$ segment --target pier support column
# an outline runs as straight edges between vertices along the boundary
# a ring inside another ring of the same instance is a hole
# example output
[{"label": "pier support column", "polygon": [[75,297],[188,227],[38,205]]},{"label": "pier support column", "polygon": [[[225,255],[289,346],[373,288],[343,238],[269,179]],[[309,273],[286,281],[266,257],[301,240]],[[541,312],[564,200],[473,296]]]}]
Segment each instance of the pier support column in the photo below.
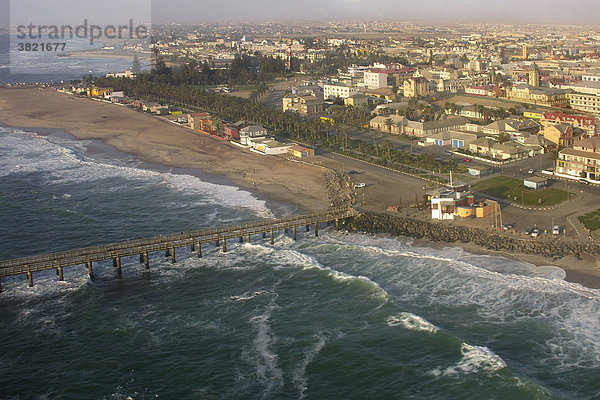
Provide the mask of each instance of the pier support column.
[{"label": "pier support column", "polygon": [[314,225],[315,237],[318,237],[318,223],[315,223]]},{"label": "pier support column", "polygon": [[296,240],[296,229],[295,225],[292,229],[292,234],[293,240]]},{"label": "pier support column", "polygon": [[60,266],[58,267],[57,268],[57,274],[59,278],[59,281],[64,281],[63,269],[64,268]]},{"label": "pier support column", "polygon": [[145,268],[148,269],[150,268],[149,259],[149,255],[147,251],[143,253]]},{"label": "pier support column", "polygon": [[139,261],[140,263],[144,262],[144,257],[143,253],[140,253],[139,256]]},{"label": "pier support column", "polygon": [[197,245],[197,250],[198,258],[201,258],[202,257],[202,253],[201,244],[198,240]]},{"label": "pier support column", "polygon": [[121,261],[121,257],[119,256],[117,257],[116,258],[116,263],[117,275],[120,280],[122,277]]},{"label": "pier support column", "polygon": [[335,225],[337,230],[339,230],[339,220],[337,219],[335,219]]},{"label": "pier support column", "polygon": [[306,232],[309,232],[309,229],[310,225],[308,224],[306,224]]},{"label": "pier support column", "polygon": [[270,232],[270,243],[273,244],[274,244],[274,233],[272,229]]},{"label": "pier support column", "polygon": [[227,239],[223,238],[222,243],[222,251],[225,252],[227,251],[226,240]]},{"label": "pier support column", "polygon": [[1,277],[0,280],[0,294],[2,292],[2,288]]},{"label": "pier support column", "polygon": [[285,234],[288,234],[288,228],[287,227],[285,228],[284,229]]},{"label": "pier support column", "polygon": [[176,263],[176,258],[175,249],[173,245],[170,250],[171,254],[171,261],[172,263]]},{"label": "pier support column", "polygon": [[27,274],[28,284],[29,287],[33,287],[34,286],[33,281],[32,273],[30,272],[25,273]]},{"label": "pier support column", "polygon": [[251,243],[251,236],[252,235],[248,234],[246,239],[247,241],[247,243]]},{"label": "pier support column", "polygon": [[240,236],[239,239],[239,243],[243,243],[243,236]]},{"label": "pier support column", "polygon": [[[94,281],[94,279],[92,263],[91,261],[87,261],[86,264],[87,270],[88,268],[88,272],[90,279],[90,280]],[[61,275],[62,273],[62,267],[61,269]]]},{"label": "pier support column", "polygon": [[167,248],[165,252],[165,257],[167,257],[171,256],[171,253],[169,248]]},{"label": "pier support column", "polygon": [[216,235],[216,241],[215,243],[216,247],[219,247],[219,235]]},{"label": "pier support column", "polygon": [[115,258],[113,258],[113,268],[117,268],[117,259]]},{"label": "pier support column", "polygon": [[195,244],[192,240],[191,245],[191,252],[194,252],[195,250]]},{"label": "pier support column", "polygon": [[263,231],[262,233],[262,237],[263,239],[266,238],[266,231]]}]

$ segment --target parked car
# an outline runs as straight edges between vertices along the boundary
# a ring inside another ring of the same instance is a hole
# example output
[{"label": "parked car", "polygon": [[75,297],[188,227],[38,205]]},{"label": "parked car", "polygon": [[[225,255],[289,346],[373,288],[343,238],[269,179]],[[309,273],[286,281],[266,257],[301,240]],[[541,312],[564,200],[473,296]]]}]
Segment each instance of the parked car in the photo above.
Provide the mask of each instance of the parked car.
[{"label": "parked car", "polygon": [[532,168],[528,170],[528,174],[532,174],[535,173],[535,169]]},{"label": "parked car", "polygon": [[559,235],[560,233],[560,229],[558,225],[554,225],[552,233],[554,234],[552,235]]},{"label": "parked car", "polygon": [[354,188],[363,188],[367,185],[364,183],[358,183],[354,185]]},{"label": "parked car", "polygon": [[463,158],[463,161],[466,162],[470,162],[470,159],[466,158]]},{"label": "parked car", "polygon": [[583,178],[582,178],[578,181],[580,181],[580,183],[587,185],[591,184],[590,183],[590,182]]},{"label": "parked car", "polygon": [[447,155],[450,155],[450,157],[453,153],[451,151],[447,150],[443,152]]},{"label": "parked car", "polygon": [[348,174],[353,175],[358,174],[358,172],[354,170],[350,170],[348,173]]},{"label": "parked car", "polygon": [[524,233],[526,235],[530,235],[532,233],[533,229],[534,228],[528,227],[524,230],[523,234]]},{"label": "parked car", "polygon": [[503,224],[502,229],[506,231],[507,230],[509,230],[513,228],[513,224]]},{"label": "parked car", "polygon": [[533,231],[531,233],[531,237],[537,237],[539,235],[540,231],[536,228],[537,229],[533,229]]}]

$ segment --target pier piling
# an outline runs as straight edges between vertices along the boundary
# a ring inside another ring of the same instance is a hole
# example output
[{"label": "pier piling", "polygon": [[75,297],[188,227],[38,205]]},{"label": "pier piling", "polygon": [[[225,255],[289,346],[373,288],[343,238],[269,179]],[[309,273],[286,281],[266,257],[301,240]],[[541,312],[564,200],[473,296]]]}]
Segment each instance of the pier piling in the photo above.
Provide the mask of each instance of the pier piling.
[{"label": "pier piling", "polygon": [[309,232],[309,224],[306,224],[306,232]]},{"label": "pier piling", "polygon": [[27,274],[28,284],[29,287],[33,287],[34,286],[33,281],[32,273],[29,271],[25,274]]},{"label": "pier piling", "polygon": [[296,240],[296,229],[295,225],[292,229],[292,234],[293,240]]},{"label": "pier piling", "polygon": [[337,219],[335,219],[335,225],[337,230],[339,230],[339,220]]},{"label": "pier piling", "polygon": [[192,239],[191,243],[191,247],[190,251],[193,252],[195,251],[195,244]]},{"label": "pier piling", "polygon": [[239,239],[239,243],[243,243],[243,236],[240,236]]},{"label": "pier piling", "polygon": [[150,268],[149,259],[149,255],[147,251],[143,253],[145,268],[148,269]]},{"label": "pier piling", "polygon": [[143,253],[140,253],[139,256],[139,261],[140,263],[144,262],[144,257]]},{"label": "pier piling", "polygon": [[216,238],[215,246],[218,247],[219,247],[219,236],[218,234],[215,236]]},{"label": "pier piling", "polygon": [[250,241],[251,236],[249,233],[247,236],[247,243],[251,243],[251,239]]},{"label": "pier piling", "polygon": [[272,229],[270,232],[270,243],[273,244],[274,244],[274,233]]},{"label": "pier piling", "polygon": [[2,288],[1,277],[0,280],[0,294],[2,292]]},{"label": "pier piling", "polygon": [[[87,267],[90,280],[94,281],[94,277],[93,272],[92,263],[91,261],[87,261],[86,263],[86,267]],[[61,269],[61,276],[62,274],[62,267]]]},{"label": "pier piling", "polygon": [[223,238],[222,243],[222,251],[225,252],[227,251],[226,240],[227,239]]},{"label": "pier piling", "polygon": [[64,281],[63,269],[64,268],[60,266],[58,267],[57,268],[57,274],[59,278],[59,281]]},{"label": "pier piling", "polygon": [[171,256],[171,261],[172,263],[176,263],[176,258],[175,249],[173,245],[170,250]]},{"label": "pier piling", "polygon": [[198,240],[197,245],[197,250],[198,258],[201,258],[202,257],[202,253],[201,244]]},{"label": "pier piling", "polygon": [[318,223],[315,223],[314,225],[315,237],[318,237]]},{"label": "pier piling", "polygon": [[263,231],[262,233],[262,237],[263,239],[266,238],[266,231]]},{"label": "pier piling", "polygon": [[113,268],[117,268],[117,262],[116,258],[113,258]]},{"label": "pier piling", "polygon": [[119,256],[117,256],[116,259],[116,263],[117,275],[120,280],[122,277],[121,261],[121,257]]},{"label": "pier piling", "polygon": [[165,252],[165,257],[167,257],[171,256],[170,250],[168,247]]}]

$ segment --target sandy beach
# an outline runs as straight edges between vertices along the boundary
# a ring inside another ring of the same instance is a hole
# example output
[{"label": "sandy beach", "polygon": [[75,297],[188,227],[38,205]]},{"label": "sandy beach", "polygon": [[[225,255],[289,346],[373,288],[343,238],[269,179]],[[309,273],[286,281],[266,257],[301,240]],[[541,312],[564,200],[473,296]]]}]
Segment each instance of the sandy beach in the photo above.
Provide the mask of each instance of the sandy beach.
[{"label": "sandy beach", "polygon": [[[131,154],[142,161],[182,168],[198,168],[208,173],[225,176],[235,185],[249,190],[271,200],[295,204],[300,210],[309,211],[322,210],[330,205],[324,175],[328,168],[294,163],[279,157],[255,154],[219,139],[196,133],[188,129],[155,117],[120,106],[76,97],[50,89],[28,88],[24,89],[0,89],[0,123],[19,128],[53,128],[62,129],[75,137],[83,139],[97,139],[123,152]],[[600,266],[596,257],[588,256],[577,257],[570,256],[555,260],[528,254],[498,254],[470,243],[453,244],[435,243],[436,247],[459,246],[472,253],[501,255],[540,266],[549,265],[559,266],[566,271],[566,280],[594,288],[600,288]],[[406,184],[398,185],[398,178],[370,173],[364,176],[377,183],[368,200],[374,208],[385,209],[391,198],[398,198],[411,185],[421,186],[421,182],[412,182],[408,177]],[[433,245],[428,241],[415,241],[416,245]],[[337,168],[336,162],[324,163],[327,167]],[[342,169],[353,168],[352,164],[341,164]]]},{"label": "sandy beach", "polygon": [[2,89],[0,99],[0,123],[21,128],[59,128],[80,139],[97,139],[119,150],[133,155],[142,161],[182,168],[198,168],[208,173],[224,175],[235,185],[252,190],[273,200],[296,204],[302,210],[322,210],[329,205],[327,192],[323,175],[324,169],[287,161],[279,157],[261,155],[241,149],[222,140],[204,135],[155,117],[120,106],[86,99],[82,99],[50,89]]}]

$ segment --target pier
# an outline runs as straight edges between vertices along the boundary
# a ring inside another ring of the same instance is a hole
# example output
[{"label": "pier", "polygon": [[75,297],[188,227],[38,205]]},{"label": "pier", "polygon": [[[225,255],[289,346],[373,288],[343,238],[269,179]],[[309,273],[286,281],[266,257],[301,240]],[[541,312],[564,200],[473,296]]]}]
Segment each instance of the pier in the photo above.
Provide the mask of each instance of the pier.
[{"label": "pier", "polygon": [[198,257],[202,257],[202,244],[212,243],[221,248],[223,252],[227,252],[227,241],[239,238],[240,242],[252,240],[252,236],[259,235],[261,240],[269,237],[270,243],[274,244],[274,233],[280,231],[291,232],[292,237],[295,241],[297,229],[303,227],[308,231],[313,227],[314,235],[318,236],[319,223],[327,223],[334,222],[338,227],[339,221],[359,215],[358,211],[350,207],[337,207],[320,212],[290,216],[235,225],[211,228],[200,230],[133,240],[118,243],[88,247],[40,255],[0,261],[0,291],[2,290],[1,278],[16,275],[26,275],[29,286],[33,286],[33,272],[55,269],[59,280],[63,280],[63,268],[79,265],[84,266],[91,280],[94,280],[93,263],[106,260],[112,260],[118,277],[122,278],[122,257],[135,256],[139,255],[139,261],[144,264],[146,269],[150,269],[149,254],[153,252],[162,251],[174,264],[176,261],[176,248],[189,247],[191,251],[196,252]]}]

